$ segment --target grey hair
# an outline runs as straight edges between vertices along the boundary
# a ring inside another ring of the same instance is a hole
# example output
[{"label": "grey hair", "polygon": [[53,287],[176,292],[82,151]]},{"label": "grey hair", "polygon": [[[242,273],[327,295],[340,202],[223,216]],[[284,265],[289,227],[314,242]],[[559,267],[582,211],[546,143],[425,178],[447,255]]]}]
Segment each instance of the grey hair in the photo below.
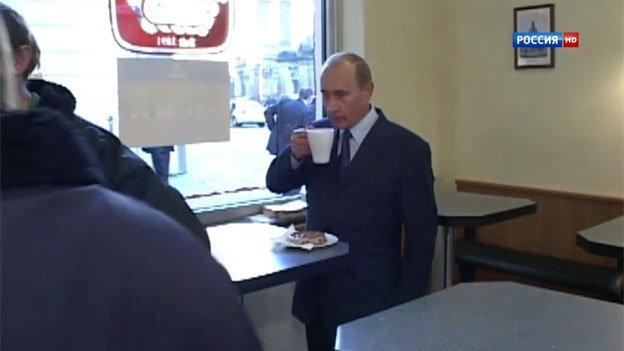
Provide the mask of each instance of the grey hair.
[{"label": "grey hair", "polygon": [[363,87],[368,84],[372,83],[372,76],[370,68],[366,61],[360,56],[354,53],[350,52],[339,52],[330,56],[325,62],[323,66],[323,71],[328,69],[341,63],[346,62],[355,65],[355,72],[356,80],[359,86]]},{"label": "grey hair", "polygon": [[0,18],[0,109],[16,109],[18,106],[18,98],[16,93],[17,89],[15,78],[15,73],[13,63],[13,53],[8,36],[7,30],[1,17]]}]

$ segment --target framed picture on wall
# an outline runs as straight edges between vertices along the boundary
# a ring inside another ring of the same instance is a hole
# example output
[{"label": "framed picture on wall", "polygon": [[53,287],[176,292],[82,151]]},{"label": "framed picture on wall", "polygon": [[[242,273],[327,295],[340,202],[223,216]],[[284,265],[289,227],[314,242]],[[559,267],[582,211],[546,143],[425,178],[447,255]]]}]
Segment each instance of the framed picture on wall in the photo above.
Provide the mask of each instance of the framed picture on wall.
[{"label": "framed picture on wall", "polygon": [[[554,4],[545,4],[536,6],[520,7],[514,8],[514,32],[554,32]],[[555,60],[554,57],[554,48],[528,48],[514,48],[514,60],[516,69],[535,68],[553,68]]]}]

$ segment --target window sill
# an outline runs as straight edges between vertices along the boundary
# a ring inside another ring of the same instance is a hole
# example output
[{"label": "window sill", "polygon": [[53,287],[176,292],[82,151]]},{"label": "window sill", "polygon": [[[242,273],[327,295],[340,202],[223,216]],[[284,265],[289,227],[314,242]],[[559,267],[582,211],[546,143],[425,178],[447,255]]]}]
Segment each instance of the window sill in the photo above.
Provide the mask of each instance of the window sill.
[{"label": "window sill", "polygon": [[[263,205],[280,203],[300,199],[305,195],[297,194],[299,195],[286,196],[275,194],[265,190],[264,193],[248,194],[244,196],[239,196],[238,201],[224,201],[224,198],[207,201],[204,199],[198,199],[186,200],[204,226],[210,226],[235,221],[254,214],[260,213]],[[220,200],[218,204],[216,200]]]}]

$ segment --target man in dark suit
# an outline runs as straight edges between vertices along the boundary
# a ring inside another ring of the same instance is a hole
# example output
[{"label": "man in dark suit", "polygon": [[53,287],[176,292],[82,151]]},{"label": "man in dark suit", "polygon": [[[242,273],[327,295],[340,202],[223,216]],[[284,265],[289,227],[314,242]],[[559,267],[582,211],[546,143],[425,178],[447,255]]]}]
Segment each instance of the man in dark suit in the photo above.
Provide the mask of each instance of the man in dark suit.
[{"label": "man in dark suit", "polygon": [[264,113],[266,122],[270,132],[267,148],[270,154],[277,155],[285,148],[289,145],[290,137],[294,130],[298,128],[304,127],[312,121],[314,116],[311,114],[308,106],[312,98],[312,89],[305,88],[300,90],[298,100],[292,100],[286,97],[276,104],[268,108]]},{"label": "man in dark suit", "polygon": [[370,70],[366,62],[359,56],[349,53],[338,53],[329,58],[323,68],[321,82],[324,106],[327,110],[330,124],[336,128],[331,157],[329,164],[315,164],[311,161],[309,144],[305,132],[291,136],[290,145],[270,165],[267,176],[267,185],[270,190],[280,193],[306,184],[308,203],[308,229],[332,233],[350,245],[350,258],[346,269],[298,282],[293,302],[293,315],[306,325],[307,342],[310,350],[333,350],[337,325],[424,295],[428,291],[437,225],[437,211],[434,196],[430,149],[425,141],[410,131],[388,120],[381,110],[370,105],[373,88]]}]

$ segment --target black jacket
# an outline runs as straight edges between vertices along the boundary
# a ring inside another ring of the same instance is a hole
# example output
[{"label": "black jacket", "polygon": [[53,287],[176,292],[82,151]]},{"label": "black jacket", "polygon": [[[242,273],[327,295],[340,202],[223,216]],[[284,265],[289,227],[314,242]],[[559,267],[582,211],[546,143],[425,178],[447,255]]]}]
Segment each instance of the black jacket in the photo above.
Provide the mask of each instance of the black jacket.
[{"label": "black jacket", "polygon": [[[363,141],[346,171],[340,171],[337,153],[337,131],[334,141],[330,162],[326,164],[314,164],[308,156],[298,170],[292,170],[290,148],[286,148],[271,164],[267,174],[267,187],[274,192],[283,192],[305,185],[307,189],[308,209],[307,229],[332,233],[349,244],[349,263],[346,269],[297,283],[293,303],[293,314],[304,323],[308,323],[315,313],[321,313],[325,323],[334,326],[418,297],[426,293],[429,283],[437,226],[437,212],[434,194],[430,149],[425,141],[410,131],[386,119],[381,110],[377,110],[379,117]],[[319,126],[326,121],[318,121],[315,126]]]},{"label": "black jacket", "polygon": [[278,155],[284,148],[288,147],[291,135],[295,129],[307,126],[313,119],[312,111],[306,106],[303,100],[299,99],[297,100],[285,99],[267,109],[264,113],[267,126],[270,130],[270,134],[266,149],[273,155]]},{"label": "black jacket", "polygon": [[1,136],[1,198],[0,215],[1,241],[0,350],[259,350],[260,346],[245,315],[237,293],[225,271],[185,229],[166,215],[133,199],[100,186],[103,177],[97,161],[64,117],[50,110],[35,109],[27,112],[2,113],[0,130]]},{"label": "black jacket", "polygon": [[111,189],[145,202],[151,206],[165,213],[184,226],[207,247],[210,248],[208,237],[202,224],[186,203],[183,197],[176,189],[161,182],[149,166],[120,141],[115,135],[75,115],[76,100],[70,91],[61,85],[41,80],[29,80],[28,85],[28,90],[40,96],[39,106],[52,109],[61,112],[95,152],[102,168],[106,182],[105,185]]}]

